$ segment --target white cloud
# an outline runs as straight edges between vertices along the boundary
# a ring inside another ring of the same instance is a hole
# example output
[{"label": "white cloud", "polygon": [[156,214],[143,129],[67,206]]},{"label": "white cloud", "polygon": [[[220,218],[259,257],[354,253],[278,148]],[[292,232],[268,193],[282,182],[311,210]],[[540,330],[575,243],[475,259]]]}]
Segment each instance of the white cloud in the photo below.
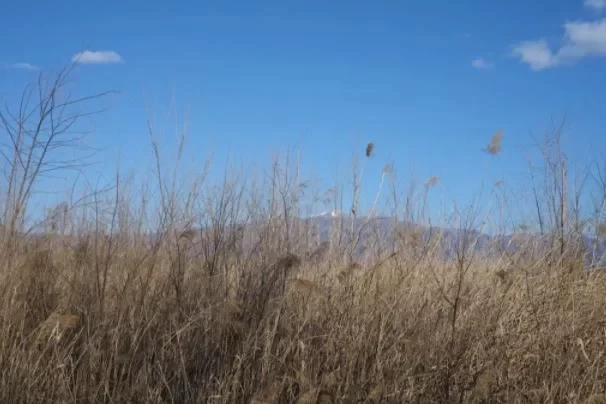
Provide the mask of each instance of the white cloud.
[{"label": "white cloud", "polygon": [[600,11],[606,9],[606,0],[585,0],[584,5],[586,6],[585,7]]},{"label": "white cloud", "polygon": [[29,63],[21,62],[22,63],[4,64],[0,65],[5,69],[17,69],[22,70],[37,71],[41,69],[39,67]]},{"label": "white cloud", "polygon": [[550,67],[554,64],[554,56],[545,40],[539,40],[535,41],[526,41],[519,44],[513,49],[513,55],[519,57],[522,62],[529,64],[533,70],[541,70]]},{"label": "white cloud", "polygon": [[122,57],[118,53],[114,51],[94,51],[86,50],[76,54],[72,58],[72,62],[82,64],[109,64],[122,63],[123,61]]},{"label": "white cloud", "polygon": [[480,70],[492,69],[495,65],[493,63],[481,57],[480,57],[473,59],[471,63],[473,68]]},{"label": "white cloud", "polygon": [[514,47],[512,54],[517,57],[523,62],[528,64],[532,69],[537,71],[560,65],[577,63],[582,58],[593,56],[606,56],[606,19],[589,22],[580,21],[576,22],[569,22],[564,25],[565,32],[563,45],[558,49],[554,51],[550,48],[546,40],[542,39],[534,41],[526,41],[519,44]]}]

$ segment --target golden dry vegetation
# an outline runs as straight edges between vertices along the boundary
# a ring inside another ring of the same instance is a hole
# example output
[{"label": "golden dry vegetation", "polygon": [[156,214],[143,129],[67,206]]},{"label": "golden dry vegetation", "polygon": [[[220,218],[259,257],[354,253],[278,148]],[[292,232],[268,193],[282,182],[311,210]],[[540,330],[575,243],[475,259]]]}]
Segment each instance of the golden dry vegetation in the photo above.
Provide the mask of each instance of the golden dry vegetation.
[{"label": "golden dry vegetation", "polygon": [[[446,246],[440,233],[425,238],[418,228],[393,226],[393,244],[349,225],[350,216],[335,217],[328,241],[318,239],[317,228],[296,218],[301,213],[300,180],[279,160],[274,165],[273,178],[265,185],[226,181],[221,188],[203,188],[193,179],[182,193],[161,174],[156,174],[160,197],[152,198],[117,179],[110,189],[97,192],[85,203],[62,206],[60,220],[52,214],[44,232],[24,234],[29,181],[36,171],[9,157],[23,169],[8,171],[4,192],[0,280],[0,403],[279,403],[606,403],[606,278],[601,271],[585,270],[569,191],[557,181],[545,181],[552,191],[537,211],[549,249],[540,247],[522,234],[516,251],[502,251],[496,245],[474,255],[472,221],[459,220],[461,234],[453,256],[445,256]],[[412,192],[400,206],[405,217],[424,220],[425,202],[437,176],[415,198]],[[567,180],[564,162],[546,148],[546,176]],[[491,155],[501,152],[502,131],[497,133],[487,149]],[[20,130],[5,121],[1,132],[17,140]],[[370,143],[362,157],[376,156],[380,147]],[[153,144],[157,166],[162,166],[157,144]],[[37,140],[52,142],[61,138],[57,135]],[[420,206],[410,207],[409,200],[417,200]],[[25,135],[20,146],[28,152]],[[247,222],[247,231],[235,225]]]}]

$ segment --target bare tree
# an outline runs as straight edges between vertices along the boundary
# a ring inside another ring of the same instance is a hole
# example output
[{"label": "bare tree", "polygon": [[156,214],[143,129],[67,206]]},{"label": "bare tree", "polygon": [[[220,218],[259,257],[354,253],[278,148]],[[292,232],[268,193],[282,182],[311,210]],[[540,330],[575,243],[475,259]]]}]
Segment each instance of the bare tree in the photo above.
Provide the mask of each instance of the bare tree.
[{"label": "bare tree", "polygon": [[113,92],[106,92],[73,98],[68,87],[70,75],[76,66],[72,63],[49,79],[43,72],[39,75],[36,83],[25,88],[15,109],[8,106],[0,107],[0,156],[2,160],[3,178],[0,186],[3,193],[1,217],[4,228],[5,242],[10,242],[18,232],[23,231],[28,204],[41,178],[66,170],[80,170],[83,166],[87,156],[77,153],[83,150],[82,141],[85,132],[77,130],[76,125],[82,118],[101,112],[100,109],[84,112],[78,108]]}]

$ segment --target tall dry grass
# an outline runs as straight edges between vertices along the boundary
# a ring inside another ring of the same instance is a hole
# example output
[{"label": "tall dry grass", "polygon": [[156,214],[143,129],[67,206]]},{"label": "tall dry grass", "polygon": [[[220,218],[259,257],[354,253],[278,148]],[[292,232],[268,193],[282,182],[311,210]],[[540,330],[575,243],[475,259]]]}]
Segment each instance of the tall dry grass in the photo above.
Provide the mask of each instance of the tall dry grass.
[{"label": "tall dry grass", "polygon": [[[301,180],[291,166],[277,159],[268,182],[225,181],[220,188],[204,185],[203,178],[177,185],[175,175],[165,176],[158,145],[154,144],[158,198],[152,199],[150,189],[134,190],[117,175],[115,185],[105,192],[94,192],[63,210],[63,218],[41,234],[27,233],[19,224],[26,208],[6,193],[6,216],[15,215],[3,229],[2,260],[0,276],[0,402],[11,403],[183,403],[188,402],[253,403],[548,402],[606,402],[606,278],[599,272],[581,270],[580,251],[571,239],[576,233],[563,222],[561,188],[553,201],[554,238],[540,244],[520,234],[514,251],[499,245],[475,253],[474,212],[459,217],[461,236],[452,246],[439,232],[427,235],[419,225],[393,223],[391,243],[370,220],[358,229],[335,217],[328,242],[320,240],[312,222],[298,219],[302,210]],[[430,185],[419,194],[411,188],[400,206],[404,217],[423,224]],[[373,143],[366,154],[377,152]]]}]

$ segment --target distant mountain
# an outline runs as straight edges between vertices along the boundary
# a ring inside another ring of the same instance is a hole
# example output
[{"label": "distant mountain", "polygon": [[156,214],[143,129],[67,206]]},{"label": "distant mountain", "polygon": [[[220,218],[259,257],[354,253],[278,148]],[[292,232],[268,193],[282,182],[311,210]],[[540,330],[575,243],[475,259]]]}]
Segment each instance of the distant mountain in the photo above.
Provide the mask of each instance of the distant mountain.
[{"label": "distant mountain", "polygon": [[[455,257],[458,245],[466,240],[475,243],[475,252],[481,254],[496,250],[514,252],[526,243],[532,243],[539,248],[549,249],[548,240],[538,234],[527,233],[512,235],[488,235],[475,230],[466,231],[454,228],[432,227],[425,227],[400,220],[396,222],[393,218],[381,216],[369,218],[365,217],[358,217],[354,219],[350,216],[340,215],[333,212],[326,213],[299,220],[315,227],[322,242],[330,241],[332,229],[341,227],[346,233],[350,233],[353,219],[354,235],[361,234],[359,243],[363,245],[371,239],[379,239],[385,248],[391,247],[396,241],[396,230],[404,231],[414,229],[417,233],[421,233],[425,240],[439,233],[443,252],[447,258]],[[606,240],[599,240],[585,234],[583,241],[587,253],[586,262],[588,266],[606,267]]]},{"label": "distant mountain", "polygon": [[[328,211],[320,214],[294,220],[298,225],[292,228],[305,229],[306,232],[313,234],[313,239],[322,244],[336,240],[340,232],[340,242],[346,246],[357,238],[357,247],[353,254],[362,254],[378,242],[383,249],[389,250],[402,241],[401,236],[408,237],[413,233],[417,236],[425,240],[440,233],[441,251],[445,258],[455,258],[457,249],[464,240],[474,242],[475,253],[481,256],[504,251],[514,252],[527,243],[531,243],[540,248],[548,249],[548,240],[538,234],[526,233],[493,236],[476,231],[466,231],[454,228],[432,227],[423,226],[385,216],[369,217],[354,217],[333,211]],[[586,257],[586,265],[597,267],[606,267],[606,240],[599,240],[586,235],[583,240],[587,252]],[[234,225],[233,230],[243,238],[243,247],[246,249],[253,246],[256,240],[255,235],[264,227],[262,223],[258,221],[244,225]],[[29,236],[33,240],[41,239],[45,237],[44,233],[36,233]],[[159,233],[148,234],[150,244],[158,239]],[[203,229],[194,229],[194,238],[198,238]],[[62,238],[73,239],[69,235]]]}]

